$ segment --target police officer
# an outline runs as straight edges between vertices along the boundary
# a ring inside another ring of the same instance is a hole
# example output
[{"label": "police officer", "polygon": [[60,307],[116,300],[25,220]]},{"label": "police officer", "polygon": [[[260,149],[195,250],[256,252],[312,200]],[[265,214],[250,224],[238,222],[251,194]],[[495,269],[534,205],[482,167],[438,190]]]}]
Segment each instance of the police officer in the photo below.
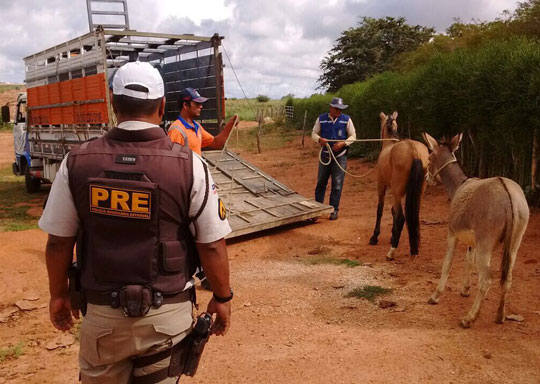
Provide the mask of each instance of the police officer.
[{"label": "police officer", "polygon": [[159,127],[165,109],[164,84],[159,72],[148,63],[134,62],[123,65],[114,76],[112,87],[112,104],[119,124],[102,137],[72,150],[62,163],[52,186],[48,202],[38,225],[49,234],[46,250],[46,260],[51,298],[49,307],[52,324],[59,330],[68,331],[80,313],[70,305],[67,272],[72,262],[74,246],[77,245],[77,260],[80,265],[84,318],[81,328],[79,363],[82,383],[174,383],[176,378],[169,378],[171,346],[179,345],[192,329],[192,293],[190,281],[194,258],[192,248],[196,247],[203,267],[214,289],[214,295],[207,306],[207,312],[216,316],[212,330],[215,335],[225,335],[230,325],[232,291],[229,284],[229,266],[224,238],[230,231],[224,207],[212,189],[213,182],[200,157],[189,150],[173,144]]},{"label": "police officer", "polygon": [[[333,98],[330,104],[329,113],[321,114],[317,119],[314,125],[312,133],[312,139],[322,147],[322,160],[325,164],[319,162],[317,182],[315,193],[315,200],[320,203],[323,203],[326,189],[329,177],[331,176],[331,185],[330,204],[334,209],[330,216],[329,220],[336,220],[338,217],[339,205],[345,174],[341,168],[346,169],[348,146],[356,140],[356,135],[354,126],[351,117],[341,112],[349,106],[344,104],[342,98]],[[327,147],[327,142],[331,147],[335,160],[330,154]],[[338,141],[329,141],[327,140],[340,140]]]},{"label": "police officer", "polygon": [[200,118],[203,105],[208,99],[201,96],[194,88],[186,88],[179,94],[178,103],[180,113],[177,120],[172,123],[168,130],[168,134],[172,141],[183,145],[187,139],[189,148],[200,155],[202,148],[218,149],[222,149],[233,128],[238,116],[234,115],[225,126],[221,132],[215,137],[206,131],[195,119]]}]

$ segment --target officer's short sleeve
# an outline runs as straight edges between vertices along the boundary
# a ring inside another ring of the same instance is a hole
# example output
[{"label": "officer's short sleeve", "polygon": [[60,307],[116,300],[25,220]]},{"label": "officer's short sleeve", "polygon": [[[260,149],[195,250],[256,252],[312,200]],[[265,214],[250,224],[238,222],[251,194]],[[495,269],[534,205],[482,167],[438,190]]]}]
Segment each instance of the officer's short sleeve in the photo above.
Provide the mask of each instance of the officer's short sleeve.
[{"label": "officer's short sleeve", "polygon": [[62,162],[52,185],[46,206],[38,223],[39,227],[44,231],[54,236],[67,237],[76,236],[80,224],[74,201],[69,186],[67,163],[67,155]]},{"label": "officer's short sleeve", "polygon": [[195,153],[193,153],[193,185],[191,193],[191,202],[189,216],[194,220],[190,228],[196,242],[203,243],[210,243],[221,239],[231,232],[228,221],[225,217],[223,204],[220,200],[211,174],[208,171],[208,199],[200,215],[195,217],[199,211],[203,203],[205,194],[207,187],[205,172],[203,165],[203,159]]}]

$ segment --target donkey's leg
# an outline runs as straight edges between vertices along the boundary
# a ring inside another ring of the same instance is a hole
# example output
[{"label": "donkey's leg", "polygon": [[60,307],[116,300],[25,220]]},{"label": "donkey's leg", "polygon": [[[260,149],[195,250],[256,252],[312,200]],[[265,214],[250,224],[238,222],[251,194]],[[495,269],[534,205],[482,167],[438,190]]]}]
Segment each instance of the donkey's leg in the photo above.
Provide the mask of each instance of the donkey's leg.
[{"label": "donkey's leg", "polygon": [[457,239],[454,234],[449,232],[447,236],[447,248],[445,257],[442,268],[441,276],[436,290],[429,299],[428,302],[430,304],[437,304],[441,295],[444,291],[451,268],[454,253]]},{"label": "donkey's leg", "polygon": [[380,233],[380,225],[384,207],[384,200],[387,187],[383,182],[379,180],[377,185],[378,199],[377,212],[376,223],[374,231],[372,236],[369,242],[370,245],[376,245],[378,242],[378,237]]},{"label": "donkey's leg", "polygon": [[478,288],[475,300],[469,312],[460,322],[460,326],[464,328],[469,328],[476,319],[479,313],[483,301],[489,289],[491,283],[490,270],[491,249],[489,247],[477,246],[475,256],[478,275]]},{"label": "donkey's leg", "polygon": [[468,297],[470,293],[471,281],[471,276],[474,266],[474,262],[475,248],[468,247],[465,257],[465,267],[463,283],[461,291],[461,296]]},{"label": "donkey's leg", "polygon": [[505,319],[505,307],[506,297],[509,290],[512,284],[512,273],[515,262],[517,257],[517,253],[521,243],[523,235],[526,229],[527,223],[526,221],[516,223],[518,227],[514,232],[514,236],[511,240],[510,244],[509,255],[510,256],[508,273],[506,281],[502,284],[502,292],[499,307],[497,312],[496,321],[498,323],[503,323]]},{"label": "donkey's leg", "polygon": [[394,212],[393,218],[394,216],[392,231],[392,235],[391,248],[387,254],[386,259],[389,261],[394,260],[394,253],[399,244],[400,237],[404,226],[405,221],[405,217],[403,211],[401,203],[401,199],[394,198],[394,204],[393,208]]},{"label": "donkey's leg", "polygon": [[517,247],[515,251],[510,253],[509,269],[506,281],[502,285],[502,291],[499,305],[496,317],[496,323],[500,324],[504,323],[506,315],[505,314],[505,305],[507,294],[511,287],[512,283],[512,271],[515,264],[517,253]]}]

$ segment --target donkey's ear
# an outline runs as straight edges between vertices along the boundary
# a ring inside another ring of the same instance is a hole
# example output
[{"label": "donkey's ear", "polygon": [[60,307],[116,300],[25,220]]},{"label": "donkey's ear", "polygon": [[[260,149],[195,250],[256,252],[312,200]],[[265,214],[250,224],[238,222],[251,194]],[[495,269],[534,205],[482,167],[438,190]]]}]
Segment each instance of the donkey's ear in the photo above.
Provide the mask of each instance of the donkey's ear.
[{"label": "donkey's ear", "polygon": [[396,111],[394,111],[392,115],[392,119],[395,120],[396,120],[398,116],[398,112]]},{"label": "donkey's ear", "polygon": [[422,131],[422,136],[427,145],[429,150],[432,151],[437,147],[438,147],[438,144],[436,140],[430,135],[426,132]]},{"label": "donkey's ear", "polygon": [[452,152],[455,152],[459,147],[459,145],[461,142],[463,135],[464,134],[460,133],[453,137],[450,143],[450,148]]},{"label": "donkey's ear", "polygon": [[380,112],[380,117],[381,121],[383,121],[387,119],[387,117],[385,113],[384,112]]}]

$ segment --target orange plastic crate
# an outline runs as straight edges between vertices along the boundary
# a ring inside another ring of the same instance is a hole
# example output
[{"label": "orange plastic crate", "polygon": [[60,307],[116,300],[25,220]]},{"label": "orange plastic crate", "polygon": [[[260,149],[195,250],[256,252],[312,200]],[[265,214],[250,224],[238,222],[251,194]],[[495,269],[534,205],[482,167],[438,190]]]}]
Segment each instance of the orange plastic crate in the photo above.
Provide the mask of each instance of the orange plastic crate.
[{"label": "orange plastic crate", "polygon": [[[28,107],[46,107],[41,109],[32,110],[30,116],[30,125],[62,125],[85,124],[108,124],[108,110],[106,102],[106,93],[107,91],[104,72],[99,74],[77,79],[27,89],[28,101]],[[89,104],[78,104],[82,102],[100,99],[104,101]],[[72,105],[62,106],[57,105],[66,103],[73,103]]]}]

